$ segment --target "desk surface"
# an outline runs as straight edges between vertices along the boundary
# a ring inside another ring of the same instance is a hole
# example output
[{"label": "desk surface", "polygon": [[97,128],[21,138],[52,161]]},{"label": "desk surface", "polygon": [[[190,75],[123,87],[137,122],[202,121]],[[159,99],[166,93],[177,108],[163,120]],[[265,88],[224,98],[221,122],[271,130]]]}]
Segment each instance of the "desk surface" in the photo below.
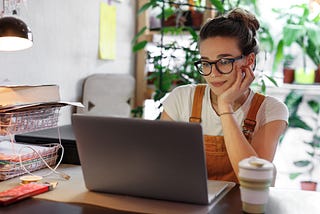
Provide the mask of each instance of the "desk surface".
[{"label": "desk surface", "polygon": [[[213,206],[205,206],[190,204],[164,201],[117,195],[98,193],[87,191],[84,185],[82,175],[81,166],[67,165],[63,165],[57,169],[70,175],[71,179],[65,182],[56,176],[52,176],[46,180],[58,180],[59,184],[55,190],[34,197],[8,206],[0,208],[0,212],[3,211],[8,214],[31,213],[73,213],[77,214],[90,213],[148,213],[214,213],[216,214],[235,213],[233,214],[242,213],[239,186],[235,187]],[[279,214],[288,213],[293,214],[308,213],[317,213],[320,209],[320,192],[311,192],[307,191],[270,188],[270,194],[269,201],[267,205],[266,213]],[[16,186],[19,182],[19,177],[1,182],[0,191]],[[35,174],[41,175],[48,170],[43,170]]]}]

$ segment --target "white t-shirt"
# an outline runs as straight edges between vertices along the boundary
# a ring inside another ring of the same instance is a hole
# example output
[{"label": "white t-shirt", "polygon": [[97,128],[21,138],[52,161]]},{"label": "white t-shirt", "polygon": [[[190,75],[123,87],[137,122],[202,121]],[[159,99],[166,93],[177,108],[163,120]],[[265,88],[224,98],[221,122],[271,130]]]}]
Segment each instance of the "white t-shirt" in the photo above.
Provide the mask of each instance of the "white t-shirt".
[{"label": "white t-shirt", "polygon": [[[180,121],[189,122],[189,117],[191,116],[193,100],[196,86],[197,85],[191,84],[187,85],[180,86],[174,89],[170,94],[163,102],[163,109],[172,119],[176,121]],[[276,120],[285,120],[288,124],[288,118],[289,114],[286,105],[281,101],[274,97],[266,96],[257,113],[256,119],[256,123],[255,132],[262,126],[267,123]],[[222,136],[223,135],[221,123],[220,119],[212,107],[210,99],[210,87],[207,85],[204,93],[201,116],[201,123],[204,135]],[[242,127],[243,121],[249,110],[251,102],[255,93],[251,90],[247,100],[245,102],[235,113],[234,115],[240,127]]]}]

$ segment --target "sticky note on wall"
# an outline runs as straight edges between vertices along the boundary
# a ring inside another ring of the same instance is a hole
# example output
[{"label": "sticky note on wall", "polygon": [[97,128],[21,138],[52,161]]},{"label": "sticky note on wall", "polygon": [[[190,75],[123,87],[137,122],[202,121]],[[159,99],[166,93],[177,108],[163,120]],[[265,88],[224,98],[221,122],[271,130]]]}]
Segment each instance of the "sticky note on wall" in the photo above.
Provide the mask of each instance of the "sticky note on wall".
[{"label": "sticky note on wall", "polygon": [[115,59],[116,51],[116,7],[114,6],[108,5],[107,3],[101,2],[100,5],[100,28],[99,49],[99,58],[102,59]]}]

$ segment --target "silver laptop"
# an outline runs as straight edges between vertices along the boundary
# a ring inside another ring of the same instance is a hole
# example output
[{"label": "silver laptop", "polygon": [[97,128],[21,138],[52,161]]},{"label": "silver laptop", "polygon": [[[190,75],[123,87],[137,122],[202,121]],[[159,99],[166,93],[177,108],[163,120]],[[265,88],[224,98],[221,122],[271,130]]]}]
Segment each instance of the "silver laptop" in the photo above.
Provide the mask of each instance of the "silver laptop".
[{"label": "silver laptop", "polygon": [[76,140],[85,183],[87,188],[92,191],[143,197],[155,199],[174,201],[199,204],[209,204],[220,195],[228,190],[235,183],[222,181],[208,181],[207,177],[201,125],[181,122],[174,122],[155,120],[149,120],[129,118],[107,117],[103,117],[75,114],[72,117],[72,125]]}]

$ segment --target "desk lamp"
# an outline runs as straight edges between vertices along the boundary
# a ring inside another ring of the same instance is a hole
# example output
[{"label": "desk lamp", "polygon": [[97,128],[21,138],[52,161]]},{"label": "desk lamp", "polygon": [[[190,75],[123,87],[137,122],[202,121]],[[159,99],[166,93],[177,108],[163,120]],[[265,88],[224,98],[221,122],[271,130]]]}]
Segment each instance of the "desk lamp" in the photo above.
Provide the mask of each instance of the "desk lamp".
[{"label": "desk lamp", "polygon": [[[20,19],[16,17],[17,13],[17,7],[18,3],[13,6],[15,7],[12,11],[12,15],[0,17],[0,51],[12,51],[23,50],[32,47],[33,43],[32,33],[29,27]],[[3,9],[2,14],[6,14],[6,10],[8,9],[8,5],[5,5],[5,3],[10,3],[10,0],[4,1],[6,0],[3,0]]]}]

